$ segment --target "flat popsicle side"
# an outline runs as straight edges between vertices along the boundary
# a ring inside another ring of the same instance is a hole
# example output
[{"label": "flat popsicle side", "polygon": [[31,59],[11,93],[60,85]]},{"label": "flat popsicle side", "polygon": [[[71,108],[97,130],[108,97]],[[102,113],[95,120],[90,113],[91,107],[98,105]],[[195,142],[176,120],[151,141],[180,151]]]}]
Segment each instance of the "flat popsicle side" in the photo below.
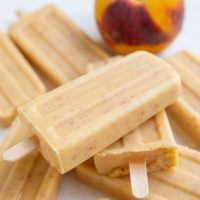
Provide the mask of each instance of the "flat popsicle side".
[{"label": "flat popsicle side", "polygon": [[45,88],[40,80],[29,64],[24,58],[19,51],[7,36],[3,35],[0,31],[0,73],[2,74],[0,84],[0,126],[8,126],[15,117],[16,113],[16,108],[21,105],[25,102],[42,93],[45,91]]},{"label": "flat popsicle side", "polygon": [[90,62],[94,62],[103,60],[108,58],[109,54],[104,51],[101,47],[94,42],[85,34],[69,19],[58,9],[54,5],[50,5],[43,8],[29,15],[26,15],[20,19],[17,23],[12,26],[10,30],[10,36],[27,57],[54,82],[59,85],[67,82],[87,72],[87,66]]},{"label": "flat popsicle side", "polygon": [[159,58],[149,53],[143,52],[136,52],[122,59],[118,60],[68,83],[27,103],[19,109],[19,114],[24,123],[35,133],[39,140],[40,144],[40,150],[47,161],[61,173],[65,173],[105,148],[160,111],[175,101],[180,93],[180,77],[169,65]]},{"label": "flat popsicle side", "polygon": [[[195,200],[200,200],[200,190],[199,192],[200,184],[200,174],[199,170],[200,164],[200,153],[194,150],[192,150],[186,147],[179,146],[178,148],[180,161],[178,166],[173,168],[169,170],[150,173],[149,177],[150,195],[143,199],[148,200]],[[77,173],[79,178],[84,182],[96,188],[112,195],[118,199],[125,200],[136,200],[132,195],[129,177],[114,178],[104,175],[97,173],[93,165],[88,163],[84,163],[76,168]]]},{"label": "flat popsicle side", "polygon": [[[200,73],[200,59],[199,59],[190,53],[185,51],[182,51],[171,57],[166,60],[174,67],[174,68],[180,75],[182,80],[183,86],[181,97],[173,104],[167,109],[171,117],[177,121],[173,122],[180,125],[175,125],[177,130],[177,126],[181,127],[184,132],[185,137],[188,135],[190,139],[188,141],[188,145],[192,147],[196,146],[200,146],[200,77],[199,79]],[[175,131],[177,133],[181,133],[180,128],[179,131]],[[192,139],[195,142],[191,142]]]},{"label": "flat popsicle side", "polygon": [[[61,179],[61,175],[53,168],[49,166],[42,156],[37,152],[36,152],[21,160],[14,163],[5,162],[1,156],[0,163],[0,199],[11,199],[28,200],[26,199],[33,200],[47,200],[52,199],[52,200],[56,199],[57,194]],[[24,139],[30,135],[29,131],[23,126],[18,118],[16,118],[0,146],[0,155],[2,155],[3,151],[13,145],[19,142]]]},{"label": "flat popsicle side", "polygon": [[175,118],[175,116],[169,114],[169,112],[167,112],[170,123],[171,128],[177,144],[180,144],[185,145],[191,148],[198,150],[200,150],[200,146],[198,142],[192,137],[191,136],[187,130],[183,128],[182,124]]},{"label": "flat popsicle side", "polygon": [[158,114],[141,125],[119,140],[110,146],[106,149],[99,153],[94,156],[94,162],[98,173],[107,174],[112,177],[118,177],[123,176],[129,174],[129,163],[141,161],[145,160],[147,165],[148,172],[163,170],[169,169],[177,164],[177,154],[176,147],[172,132],[165,111],[163,111]]}]

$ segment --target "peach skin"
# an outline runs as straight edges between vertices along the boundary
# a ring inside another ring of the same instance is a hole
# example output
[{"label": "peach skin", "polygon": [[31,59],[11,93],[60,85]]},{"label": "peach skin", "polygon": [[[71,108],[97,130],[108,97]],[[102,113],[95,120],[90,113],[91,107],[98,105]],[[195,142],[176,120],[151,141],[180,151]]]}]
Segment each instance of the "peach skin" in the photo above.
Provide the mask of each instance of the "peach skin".
[{"label": "peach skin", "polygon": [[124,55],[132,52],[138,50],[146,50],[151,52],[156,53],[166,48],[175,38],[180,31],[182,26],[184,15],[184,1],[182,0],[123,0],[96,0],[95,8],[97,24],[102,36],[109,47],[115,52]]}]

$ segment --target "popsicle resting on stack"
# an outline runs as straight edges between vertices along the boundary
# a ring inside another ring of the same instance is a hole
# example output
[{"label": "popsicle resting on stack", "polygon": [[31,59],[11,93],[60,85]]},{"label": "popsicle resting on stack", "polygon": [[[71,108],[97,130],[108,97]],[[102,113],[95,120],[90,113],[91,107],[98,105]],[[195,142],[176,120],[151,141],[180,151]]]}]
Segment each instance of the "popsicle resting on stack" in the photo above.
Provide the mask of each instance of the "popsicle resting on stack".
[{"label": "popsicle resting on stack", "polygon": [[103,174],[107,174],[113,177],[119,177],[128,174],[129,167],[129,163],[133,163],[139,161],[145,160],[146,162],[148,171],[151,172],[161,170],[168,169],[176,165],[177,161],[177,156],[176,147],[172,132],[169,125],[167,117],[164,111],[162,111],[154,117],[149,120],[110,146],[106,149],[99,153],[94,156],[94,160],[95,166],[98,172]]},{"label": "popsicle resting on stack", "polygon": [[[41,152],[48,162],[57,169],[60,173],[64,173],[75,167],[117,140],[160,111],[175,101],[179,95],[180,91],[180,79],[178,75],[170,66],[160,59],[155,56],[145,52],[139,52],[127,56],[124,58],[111,63],[101,68],[74,80],[58,88],[27,103],[19,109],[19,114],[24,124],[26,124],[38,138]],[[8,160],[10,154],[4,155]],[[147,70],[151,67],[151,71]]]}]

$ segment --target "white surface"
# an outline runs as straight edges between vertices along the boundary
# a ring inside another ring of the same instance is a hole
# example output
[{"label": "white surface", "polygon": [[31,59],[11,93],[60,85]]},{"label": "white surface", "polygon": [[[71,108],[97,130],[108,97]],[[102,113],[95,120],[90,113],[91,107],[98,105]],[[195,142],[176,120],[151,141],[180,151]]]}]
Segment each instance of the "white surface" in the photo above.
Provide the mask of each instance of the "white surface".
[{"label": "white surface", "polygon": [[[36,0],[32,1],[28,0],[22,0],[18,1],[14,0],[0,0],[0,29],[6,32],[9,25],[11,23],[15,20],[15,10],[19,8],[25,10],[29,12],[49,3],[53,2],[66,12],[66,14],[73,19],[75,23],[79,25],[81,29],[88,33],[93,39],[97,41],[101,41],[101,38],[97,30],[94,17],[94,11],[93,6],[94,0],[56,0],[52,1],[46,0]],[[162,55],[171,55],[177,51],[182,49],[186,49],[190,50],[196,54],[200,56],[200,14],[199,9],[200,5],[200,1],[194,0],[186,0],[186,12],[183,30],[179,36],[175,41]],[[70,200],[93,200],[101,196],[107,196],[83,184],[76,179],[74,173],[70,173],[65,176],[60,192],[58,199],[63,200],[69,199]],[[0,134],[0,141],[3,136],[3,134]],[[3,129],[1,132],[5,132]]]}]

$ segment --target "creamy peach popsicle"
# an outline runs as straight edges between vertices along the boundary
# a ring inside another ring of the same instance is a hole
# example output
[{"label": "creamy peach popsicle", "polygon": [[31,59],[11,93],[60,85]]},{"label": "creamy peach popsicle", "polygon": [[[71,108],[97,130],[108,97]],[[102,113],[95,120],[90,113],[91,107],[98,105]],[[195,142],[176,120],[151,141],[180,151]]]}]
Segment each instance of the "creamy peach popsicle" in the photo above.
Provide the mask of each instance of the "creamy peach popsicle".
[{"label": "creamy peach popsicle", "polygon": [[[166,107],[175,101],[179,95],[180,91],[180,78],[176,72],[165,62],[161,59],[147,52],[136,52],[121,59],[113,62],[99,69],[87,74],[33,100],[22,106],[19,110],[20,117],[25,125],[31,129],[38,141],[40,150],[42,154],[51,165],[57,169],[60,173],[64,173],[70,170],[111,144]],[[14,160],[21,156],[20,154],[13,157],[13,150],[16,151],[15,146],[3,154],[6,160]]]},{"label": "creamy peach popsicle", "polygon": [[148,172],[156,171],[170,168],[177,164],[177,156],[176,147],[172,132],[166,115],[164,111],[163,111],[158,114],[141,125],[135,129],[119,140],[114,143],[104,150],[94,156],[94,162],[98,173],[107,174],[113,177],[118,177],[123,176],[129,174],[129,163],[137,163],[138,161],[145,160],[146,162]]},{"label": "creamy peach popsicle", "polygon": [[179,99],[167,109],[169,114],[170,118],[174,119],[172,125],[174,128],[176,134],[181,135],[180,139],[184,140],[189,146],[194,147],[200,147],[200,77],[199,79],[200,73],[200,59],[199,59],[190,53],[185,51],[182,51],[173,56],[169,57],[167,60],[181,76],[183,86],[182,93]]},{"label": "creamy peach popsicle", "polygon": [[[200,200],[200,170],[199,172],[200,164],[200,153],[196,151],[182,146],[178,147],[179,158],[179,162],[178,166],[171,169],[157,172],[149,173],[149,179],[150,195],[143,199],[148,200],[196,200]],[[115,197],[122,200],[126,199],[129,200],[135,200],[131,192],[131,187],[129,177],[114,178],[104,175],[98,173],[95,169],[94,165],[92,161],[83,164],[77,167],[76,170],[79,178],[86,183]]]},{"label": "creamy peach popsicle", "polygon": [[[48,164],[39,153],[40,152],[36,152],[31,155],[15,163],[9,163],[4,161],[1,156],[0,161],[0,199],[7,199],[11,200],[12,199],[25,200],[29,199],[30,200],[41,200],[56,199],[57,194],[58,192],[58,188],[60,184],[61,177],[56,170],[48,165]],[[19,118],[16,118],[0,146],[0,155],[2,156],[3,151],[12,145],[13,145],[27,137],[30,133],[28,129],[21,124]]]},{"label": "creamy peach popsicle", "polygon": [[37,96],[45,91],[45,88],[34,71],[33,71],[31,67],[8,37],[0,33],[0,71],[1,75],[0,88],[0,126],[8,126],[14,118],[16,114],[16,108],[25,102]]},{"label": "creamy peach popsicle", "polygon": [[31,14],[26,15],[20,18],[20,20],[13,25],[10,30],[10,35],[13,40],[28,58],[52,80],[59,85],[71,80],[81,75],[86,73],[88,63],[103,60],[108,58],[109,56],[105,51],[96,44],[85,34],[67,17],[58,9],[55,6],[51,5],[43,8]]}]

